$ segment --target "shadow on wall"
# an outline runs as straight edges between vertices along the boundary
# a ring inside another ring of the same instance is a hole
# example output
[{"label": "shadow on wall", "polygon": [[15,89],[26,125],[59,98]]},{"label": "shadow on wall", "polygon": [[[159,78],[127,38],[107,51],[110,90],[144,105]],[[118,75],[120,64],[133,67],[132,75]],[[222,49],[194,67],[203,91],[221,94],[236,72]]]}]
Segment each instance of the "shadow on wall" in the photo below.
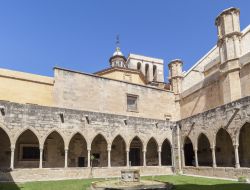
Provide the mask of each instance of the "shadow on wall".
[{"label": "shadow on wall", "polygon": [[4,170],[1,171],[0,169],[0,190],[21,190],[21,189],[17,184],[13,182],[13,179],[10,173],[10,171]]},{"label": "shadow on wall", "polygon": [[231,184],[224,184],[208,185],[204,185],[190,184],[186,184],[174,185],[174,190],[249,190],[250,188],[250,184],[237,183],[233,184],[233,183]]}]

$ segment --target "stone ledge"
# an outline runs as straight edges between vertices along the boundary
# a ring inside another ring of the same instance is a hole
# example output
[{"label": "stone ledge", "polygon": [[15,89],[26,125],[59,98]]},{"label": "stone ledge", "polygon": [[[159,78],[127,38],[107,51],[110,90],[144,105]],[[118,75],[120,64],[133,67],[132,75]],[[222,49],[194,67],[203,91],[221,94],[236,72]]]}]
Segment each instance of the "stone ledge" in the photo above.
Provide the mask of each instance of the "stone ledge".
[{"label": "stone ledge", "polygon": [[[40,169],[36,168],[28,169],[16,169],[10,172],[0,172],[0,181],[13,181],[17,182],[40,181],[50,181],[57,180],[76,179],[97,178],[101,178],[120,177],[122,169],[128,169],[128,167],[112,167],[110,168],[105,167],[101,168],[92,168],[94,169],[88,168],[46,168]],[[140,169],[141,176],[162,175],[174,174],[171,166],[148,166],[146,167],[129,167],[135,169]]]},{"label": "stone ledge", "polygon": [[185,167],[183,168],[183,172],[184,174],[199,175],[204,176],[219,177],[236,179],[239,177],[243,176],[249,178],[250,180],[250,168],[242,168],[224,167],[219,167],[215,168],[209,167]]}]

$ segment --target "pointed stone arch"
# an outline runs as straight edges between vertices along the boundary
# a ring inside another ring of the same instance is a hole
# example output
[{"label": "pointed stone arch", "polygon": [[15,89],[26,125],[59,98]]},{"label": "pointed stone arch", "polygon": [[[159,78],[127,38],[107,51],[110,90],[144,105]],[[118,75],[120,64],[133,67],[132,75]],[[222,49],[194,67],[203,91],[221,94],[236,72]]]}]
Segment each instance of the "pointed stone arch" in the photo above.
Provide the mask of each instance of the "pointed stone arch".
[{"label": "pointed stone arch", "polygon": [[91,144],[91,154],[93,159],[92,162],[92,166],[95,167],[104,167],[108,166],[108,150],[107,152],[108,146],[108,142],[105,137],[105,136],[100,133],[99,133],[92,139]]},{"label": "pointed stone arch", "polygon": [[41,138],[38,137],[40,137],[38,131],[35,129],[31,127],[25,127],[25,128],[21,130],[17,133],[15,135],[13,139],[13,143],[15,146],[17,139],[18,141],[18,139],[23,133],[27,131],[31,131],[36,137],[39,143],[39,147],[42,143],[41,142]]},{"label": "pointed stone arch", "polygon": [[124,139],[121,135],[117,135],[112,141],[111,148],[111,166],[125,166],[126,164],[126,143]]},{"label": "pointed stone arch", "polygon": [[226,129],[220,128],[216,134],[215,142],[216,146],[216,152],[215,150],[216,158],[216,163],[218,167],[233,167],[235,163],[235,159],[233,143],[232,139],[229,133],[225,130]]},{"label": "pointed stone arch", "polygon": [[138,138],[142,144],[142,150],[145,150],[146,147],[145,142],[141,136],[137,135],[136,135],[131,138],[130,139],[128,142],[128,147],[129,149],[132,142],[135,138]]},{"label": "pointed stone arch", "polygon": [[194,166],[195,164],[195,157],[193,144],[191,140],[187,135],[184,139],[183,150],[184,150],[185,166]]},{"label": "pointed stone arch", "polygon": [[165,166],[172,165],[172,146],[168,138],[164,138],[166,139],[162,142],[161,149],[161,163],[162,161],[161,165]]},{"label": "pointed stone arch", "polygon": [[94,140],[97,136],[102,136],[108,145],[109,144],[110,144],[109,140],[105,134],[101,133],[98,133],[96,134],[92,136],[91,136],[90,140],[90,144],[91,146]]},{"label": "pointed stone arch", "polygon": [[197,144],[198,164],[200,166],[212,166],[212,157],[211,146],[208,138],[204,133],[200,133],[197,139]]},{"label": "pointed stone arch", "polygon": [[143,164],[143,154],[142,154],[144,149],[143,142],[138,136],[136,136],[130,140],[129,147],[130,148],[129,151],[129,161],[131,166],[142,166]]},{"label": "pointed stone arch", "polygon": [[55,132],[55,133],[59,134],[62,139],[65,147],[68,148],[65,146],[67,143],[65,142],[68,142],[64,139],[66,139],[64,135],[59,131],[57,129],[53,129],[51,130],[44,135],[41,141],[41,146],[44,146],[44,144],[49,135],[50,135]]},{"label": "pointed stone arch", "polygon": [[39,167],[40,153],[40,146],[39,139],[37,135],[33,130],[29,128],[26,128],[20,132],[17,137],[15,141],[15,151],[14,164],[15,168],[37,168]]},{"label": "pointed stone arch", "polygon": [[239,158],[240,166],[243,167],[250,167],[250,147],[249,149],[250,143],[250,122],[247,122],[240,128],[238,137],[239,149],[238,147],[239,154]]},{"label": "pointed stone arch", "polygon": [[147,145],[146,150],[146,165],[149,166],[157,166],[159,164],[158,151],[158,147],[159,147],[157,142],[155,138],[153,137],[151,137],[147,142],[146,147]]},{"label": "pointed stone arch", "polygon": [[65,166],[65,142],[64,138],[59,131],[55,130],[51,130],[45,137],[43,143],[44,154],[43,155],[43,167],[48,168],[60,168]]},{"label": "pointed stone arch", "polygon": [[110,141],[111,143],[110,144],[112,145],[115,139],[119,136],[123,139],[121,140],[124,140],[126,146],[126,150],[127,150],[129,145],[128,144],[128,140],[127,142],[125,136],[119,133],[118,132],[115,136],[114,134],[114,138]]},{"label": "pointed stone arch", "polygon": [[68,140],[64,140],[67,141],[65,143],[65,147],[69,147],[70,142],[75,135],[78,134],[86,141],[87,147],[89,147],[90,146],[87,138],[81,131],[76,131],[72,133],[67,139]]},{"label": "pointed stone arch", "polygon": [[150,140],[151,142],[151,140],[155,141],[155,142],[157,145],[158,148],[160,145],[160,144],[157,139],[158,138],[153,137],[155,136],[150,136],[152,137],[148,138],[145,144],[145,146],[147,146]]},{"label": "pointed stone arch", "polygon": [[87,167],[88,163],[88,155],[87,146],[88,148],[87,142],[83,135],[79,132],[75,132],[70,138],[67,146],[68,148],[68,166],[71,167]]},{"label": "pointed stone arch", "polygon": [[10,163],[11,155],[10,157],[11,147],[11,143],[9,135],[4,128],[0,127],[0,169],[6,169],[10,167]]},{"label": "pointed stone arch", "polygon": [[15,138],[14,140],[15,135],[12,133],[11,132],[5,125],[0,122],[0,129],[2,129],[7,135],[10,141],[11,145],[14,145],[15,143]]}]

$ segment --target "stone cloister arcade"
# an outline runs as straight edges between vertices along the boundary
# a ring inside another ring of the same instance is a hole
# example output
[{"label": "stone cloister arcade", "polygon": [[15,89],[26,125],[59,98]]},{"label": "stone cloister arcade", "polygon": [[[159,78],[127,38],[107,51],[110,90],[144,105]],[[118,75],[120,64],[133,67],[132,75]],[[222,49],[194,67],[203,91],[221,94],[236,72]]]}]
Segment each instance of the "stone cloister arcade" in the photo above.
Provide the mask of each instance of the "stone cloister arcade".
[{"label": "stone cloister arcade", "polygon": [[250,148],[249,150],[250,142],[250,122],[245,122],[243,125],[230,130],[223,128],[218,128],[216,132],[212,135],[211,131],[202,132],[197,135],[183,136],[183,140],[182,149],[182,166],[204,167],[214,167],[212,168],[221,167],[249,168],[250,168]]},{"label": "stone cloister arcade", "polygon": [[90,167],[96,167],[137,166],[172,166],[172,150],[170,141],[166,138],[162,142],[158,142],[153,136],[145,141],[142,137],[136,136],[126,141],[122,136],[118,134],[110,140],[107,137],[100,133],[91,138],[86,138],[82,133],[77,132],[67,138],[63,134],[56,130],[51,131],[42,138],[36,131],[31,128],[25,129],[13,138],[4,128],[0,127],[0,169],[37,168],[45,168]]}]

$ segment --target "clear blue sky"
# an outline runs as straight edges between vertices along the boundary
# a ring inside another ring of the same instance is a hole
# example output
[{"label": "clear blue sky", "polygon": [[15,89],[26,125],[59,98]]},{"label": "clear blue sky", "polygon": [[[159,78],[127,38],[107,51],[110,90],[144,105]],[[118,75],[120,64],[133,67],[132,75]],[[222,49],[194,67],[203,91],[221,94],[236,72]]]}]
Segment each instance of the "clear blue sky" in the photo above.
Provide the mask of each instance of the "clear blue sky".
[{"label": "clear blue sky", "polygon": [[223,10],[232,6],[240,8],[241,12],[241,29],[245,28],[250,22],[250,0],[122,0],[15,0],[0,0],[0,67],[44,75],[53,76],[53,67],[56,66],[91,73],[102,69],[109,66],[108,61],[115,48],[115,37],[119,33],[121,41],[121,48],[124,54],[135,53],[159,58],[163,58],[166,64],[165,69],[167,75],[167,64],[171,59],[180,58],[184,61],[184,69],[187,70],[200,58],[216,44],[217,38],[216,28],[214,24],[215,17]]}]

